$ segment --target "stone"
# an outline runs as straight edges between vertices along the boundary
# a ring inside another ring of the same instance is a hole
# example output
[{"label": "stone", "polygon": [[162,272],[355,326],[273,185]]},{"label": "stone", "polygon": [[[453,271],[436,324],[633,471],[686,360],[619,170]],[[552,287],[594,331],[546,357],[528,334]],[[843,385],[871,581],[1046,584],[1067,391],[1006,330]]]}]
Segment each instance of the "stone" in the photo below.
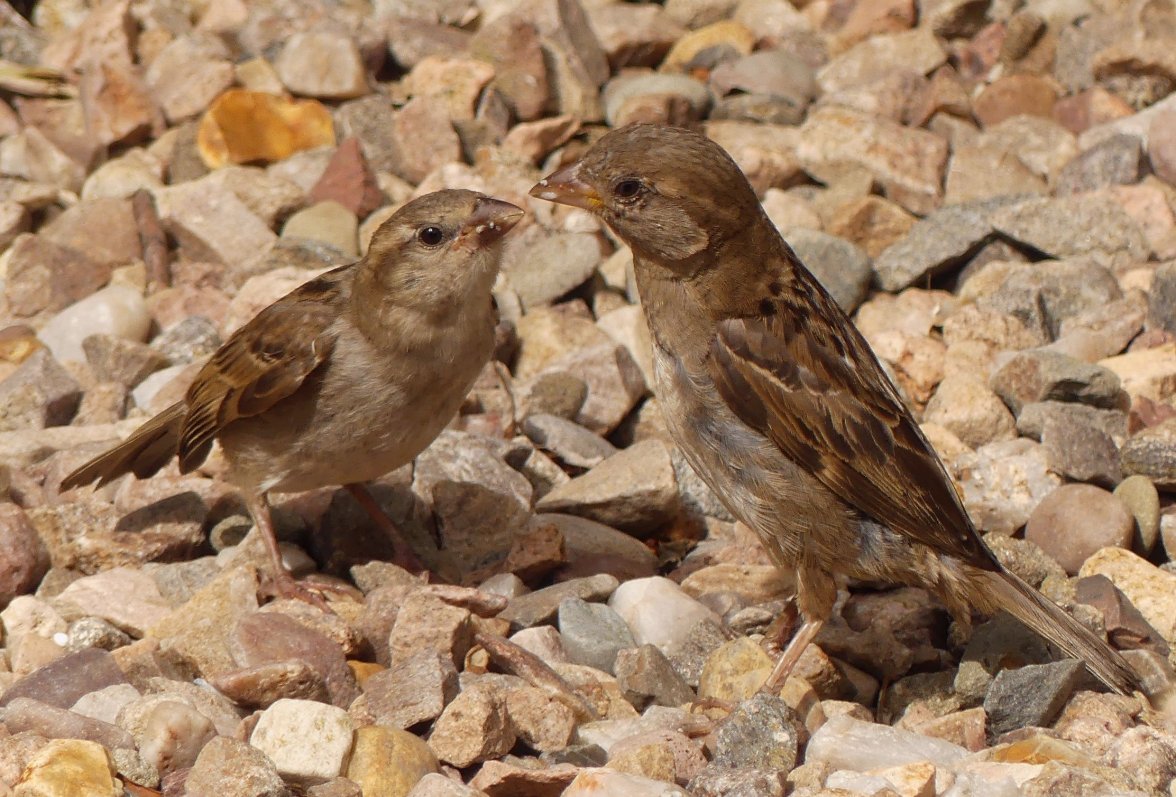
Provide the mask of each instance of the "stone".
[{"label": "stone", "polygon": [[245,742],[225,736],[217,736],[210,740],[201,750],[185,779],[185,789],[193,793],[225,795],[223,797],[286,797],[289,793],[275,766],[263,752]]},{"label": "stone", "polygon": [[76,795],[88,797],[114,797],[122,788],[115,776],[115,770],[108,752],[97,742],[72,739],[56,739],[49,741],[30,757],[18,783],[12,793],[20,797],[48,797],[52,795]]},{"label": "stone", "polygon": [[76,412],[81,396],[81,388],[68,371],[59,364],[47,349],[39,349],[28,358],[0,384],[0,432],[21,429],[41,429],[68,424]]},{"label": "stone", "polygon": [[614,672],[626,699],[640,711],[651,704],[667,706],[679,706],[694,700],[694,693],[660,650],[655,645],[646,644],[619,651],[615,659]]},{"label": "stone", "polygon": [[391,797],[413,793],[414,788],[423,778],[438,771],[437,761],[428,745],[418,737],[405,731],[376,725],[356,728],[354,745],[346,769],[346,777],[359,786],[361,795],[386,796]]},{"label": "stone", "polygon": [[1047,419],[1041,434],[1041,441],[1051,468],[1056,472],[1075,481],[1091,482],[1109,488],[1122,480],[1121,460],[1117,446],[1111,436],[1093,424],[1066,424],[1054,419]]},{"label": "stone", "polygon": [[815,230],[797,229],[788,234],[788,242],[801,261],[817,278],[844,311],[851,314],[866,297],[873,272],[868,255],[854,244],[839,237]]},{"label": "stone", "polygon": [[84,615],[101,618],[139,639],[169,612],[171,607],[160,592],[154,579],[142,570],[120,567],[78,579],[65,588],[56,599],[59,607]]},{"label": "stone", "polygon": [[1151,348],[1132,351],[1102,360],[1099,364],[1109,369],[1119,376],[1123,389],[1133,398],[1142,397],[1156,401],[1163,401],[1176,393],[1176,360],[1173,356],[1176,352],[1176,345],[1171,343]]},{"label": "stone", "polygon": [[399,660],[395,670],[385,669],[369,677],[363,684],[363,695],[351,706],[352,713],[360,709],[368,714],[377,725],[393,728],[408,729],[420,723],[435,720],[458,693],[457,671],[449,657],[435,652],[422,650]]},{"label": "stone", "polygon": [[572,579],[513,598],[509,602],[506,609],[499,613],[498,617],[509,622],[514,629],[525,628],[545,622],[554,618],[562,601],[568,597],[577,597],[587,601],[604,599],[613,593],[619,583],[616,577],[606,574]]},{"label": "stone", "polygon": [[773,695],[759,693],[737,705],[717,733],[713,762],[718,765],[733,768],[750,768],[764,770],[789,771],[796,766],[799,747],[799,731],[800,721],[796,714],[783,700]]},{"label": "stone", "polygon": [[990,380],[991,387],[1001,397],[1014,413],[1018,413],[1025,404],[1048,400],[1074,401],[1100,407],[1113,409],[1123,404],[1121,384],[1116,374],[1103,366],[1087,364],[1061,354],[1038,349],[1016,353],[994,372]]},{"label": "stone", "polygon": [[1160,505],[1158,493],[1153,483],[1146,476],[1132,475],[1122,480],[1114,489],[1113,495],[1127,506],[1135,520],[1135,534],[1132,547],[1138,552],[1149,553],[1155,546],[1159,538],[1160,522]]},{"label": "stone", "polygon": [[19,317],[34,316],[45,311],[56,312],[89,295],[108,281],[111,274],[111,266],[94,261],[83,252],[57,243],[47,236],[26,234],[17,237],[7,253],[8,275],[5,287],[5,296],[13,314]]},{"label": "stone", "polygon": [[993,734],[999,734],[1019,728],[1048,726],[1087,676],[1081,661],[1071,659],[1047,664],[1028,665],[1015,669],[1002,669],[996,676],[984,700],[984,708],[988,715]]},{"label": "stone", "polygon": [[510,722],[521,741],[536,752],[555,752],[565,749],[570,742],[578,722],[575,712],[564,703],[559,696],[542,689],[531,687],[521,687],[508,690],[505,695],[505,705]]},{"label": "stone", "polygon": [[1126,474],[1147,476],[1159,488],[1169,488],[1176,485],[1176,422],[1169,420],[1152,427],[1141,430],[1126,441],[1120,451],[1123,470]]},{"label": "stone", "polygon": [[581,770],[562,793],[561,797],[588,797],[592,795],[596,797],[628,797],[688,797],[687,793],[677,786],[661,781],[638,775],[621,772],[606,768],[586,768]]},{"label": "stone", "polygon": [[590,604],[573,596],[560,601],[558,623],[564,649],[573,663],[586,665],[613,674],[614,663],[619,652],[635,645],[632,634],[622,618],[611,608],[603,604]]},{"label": "stone", "polygon": [[1170,648],[1160,635],[1143,617],[1122,592],[1106,576],[1096,575],[1077,580],[1075,596],[1079,602],[1092,606],[1101,613],[1109,641],[1121,650],[1138,649],[1151,649],[1161,655],[1168,655]]},{"label": "stone", "polygon": [[738,637],[716,648],[707,658],[698,679],[698,694],[700,698],[727,701],[740,701],[748,699],[760,690],[775,664],[759,644],[746,637]]},{"label": "stone", "polygon": [[408,793],[405,797],[484,797],[485,793],[479,790],[468,787],[444,775],[437,773],[433,773],[424,775]]},{"label": "stone", "polygon": [[1115,185],[1129,185],[1138,182],[1142,175],[1143,154],[1139,137],[1126,135],[1116,135],[1108,138],[1074,158],[1057,174],[1056,194],[1062,196],[1096,190]]},{"label": "stone", "polygon": [[436,722],[428,741],[429,746],[438,759],[458,767],[465,767],[477,762],[499,757],[509,751],[516,741],[516,734],[509,721],[504,701],[490,688],[471,687],[464,690],[450,703]]},{"label": "stone", "polygon": [[127,683],[127,679],[108,652],[94,648],[88,648],[61,657],[27,675],[8,688],[0,698],[0,706],[6,706],[18,698],[27,697],[60,708],[68,708],[84,695],[111,685]]},{"label": "stone", "polygon": [[502,270],[526,308],[550,303],[582,284],[594,273],[603,256],[600,240],[596,234],[581,232],[551,232],[533,224],[510,238],[504,247],[502,262]]},{"label": "stone", "polygon": [[129,387],[134,387],[149,375],[167,365],[167,359],[163,354],[146,344],[109,335],[91,335],[82,341],[82,347],[88,362],[98,380],[106,382],[116,382]]},{"label": "stone", "polygon": [[564,580],[589,576],[593,574],[607,574],[622,580],[653,575],[657,569],[656,556],[640,541],[625,533],[591,520],[570,515],[544,513],[536,516],[536,521],[555,523],[562,535],[566,562],[558,571],[559,578]]},{"label": "stone", "polygon": [[1109,493],[1092,485],[1071,484],[1061,486],[1048,495],[1036,508],[1026,524],[1025,538],[1039,546],[1071,574],[1079,572],[1088,557],[1105,547],[1130,548],[1134,530],[1133,519],[1126,507]]},{"label": "stone", "polygon": [[234,71],[228,48],[220,38],[208,33],[197,33],[175,38],[161,50],[147,69],[145,78],[154,98],[170,123],[174,124],[195,116],[204,111],[219,94],[230,87],[234,81]]},{"label": "stone", "polygon": [[[17,597],[32,592],[50,567],[48,553],[22,508],[12,503],[0,504],[0,604],[7,606]],[[7,634],[11,641],[12,631],[9,627]]]},{"label": "stone", "polygon": [[650,440],[634,444],[606,459],[585,474],[555,487],[535,504],[540,512],[560,512],[586,517],[601,523],[629,531],[637,536],[648,537],[677,516],[679,509],[679,496],[668,448],[660,441]]},{"label": "stone", "polygon": [[627,581],[613,592],[608,604],[627,622],[637,644],[653,644],[670,659],[685,645],[696,624],[710,622],[718,624],[718,616],[701,603],[690,597],[674,582],[661,576]]},{"label": "stone", "polygon": [[334,199],[327,199],[300,210],[291,215],[283,226],[281,233],[283,238],[303,238],[324,243],[334,247],[345,256],[354,257],[358,256],[358,221],[355,213]]},{"label": "stone", "polygon": [[673,120],[682,123],[703,118],[711,104],[711,94],[705,84],[687,75],[679,74],[634,71],[629,73],[622,73],[609,82],[604,88],[602,95],[606,122],[614,126],[622,126],[629,122],[638,121],[636,112],[643,102],[653,97],[670,97],[684,105],[681,115]]},{"label": "stone", "polygon": [[937,766],[948,767],[964,758],[967,753],[963,748],[945,741],[922,736],[905,730],[854,719],[846,714],[831,718],[813,734],[806,749],[806,762],[826,762],[835,768],[861,772],[881,767],[892,767],[928,760]]},{"label": "stone", "polygon": [[178,241],[181,249],[191,260],[230,264],[242,259],[242,253],[247,253],[246,260],[265,254],[277,237],[229,188],[221,184],[194,181],[167,187],[156,194],[157,211],[165,227]]},{"label": "stone", "polygon": [[[993,227],[1015,242],[1056,258],[1084,255],[1105,266],[1135,263],[1145,259],[1148,246],[1138,225],[1115,200],[1100,194],[1085,194],[1071,197],[1031,199],[999,209],[991,218]],[[1060,224],[1079,226],[1088,232],[1079,239],[1060,234]]]},{"label": "stone", "polygon": [[[296,32],[287,40],[274,64],[277,73],[283,84],[293,93],[318,98],[339,100],[353,98],[368,92],[365,70],[359,49],[351,38],[330,30]],[[330,69],[324,68],[329,63]]]},{"label": "stone", "polygon": [[161,700],[153,705],[146,715],[142,727],[136,734],[139,752],[144,762],[153,767],[162,775],[189,768],[194,764],[200,751],[206,743],[217,735],[213,722],[196,709],[184,703],[171,700]]},{"label": "stone", "polygon": [[323,675],[310,664],[301,659],[287,661],[267,663],[246,667],[214,677],[209,681],[218,691],[239,705],[247,707],[266,708],[281,698],[312,700],[329,703],[330,697]]},{"label": "stone", "polygon": [[239,666],[250,667],[293,660],[303,660],[312,666],[322,678],[327,688],[330,702],[341,707],[349,706],[359,693],[352,673],[346,664],[341,645],[325,633],[303,624],[291,616],[274,612],[264,612],[241,617],[233,630],[230,641],[233,658]]},{"label": "stone", "polygon": [[965,444],[974,448],[996,441],[1015,438],[1016,420],[999,398],[981,379],[964,375],[945,377],[927,405],[923,416],[924,422],[938,424],[954,434]]},{"label": "stone", "polygon": [[564,418],[546,413],[531,413],[522,422],[522,431],[537,446],[553,455],[557,461],[574,468],[592,468],[617,452],[617,448],[600,436]]},{"label": "stone", "polygon": [[1176,642],[1176,615],[1173,611],[1172,599],[1176,592],[1176,575],[1160,569],[1127,550],[1116,548],[1104,548],[1088,558],[1079,572],[1080,576],[1104,575],[1128,597],[1147,622],[1151,624],[1170,645]]},{"label": "stone", "polygon": [[882,251],[875,260],[874,267],[878,283],[884,290],[897,291],[963,263],[992,236],[994,229],[990,219],[994,212],[1013,201],[1006,197],[953,205],[936,210],[920,221],[915,222],[907,235]]},{"label": "stone", "polygon": [[942,178],[947,156],[947,143],[935,134],[902,126],[896,123],[845,108],[825,105],[810,113],[801,129],[794,154],[807,171],[819,175],[827,168],[843,168],[847,163],[861,168],[873,175],[892,199],[913,212],[928,212],[935,206],[941,193]]},{"label": "stone", "polygon": [[341,775],[352,751],[354,730],[352,721],[343,709],[311,701],[282,699],[263,711],[249,737],[250,744],[267,755],[284,779],[306,784],[313,784]]},{"label": "stone", "polygon": [[824,93],[863,86],[883,77],[894,68],[894,64],[901,61],[903,67],[919,74],[929,74],[945,62],[946,54],[930,30],[921,27],[911,30],[874,36],[859,43],[834,58],[817,73],[817,82]]},{"label": "stone", "polygon": [[125,285],[112,283],[67,307],[48,321],[41,329],[38,337],[60,363],[72,360],[81,362],[86,360],[82,344],[85,339],[94,334],[105,334],[129,340],[144,341],[151,325],[151,319],[142,295],[139,291]]}]

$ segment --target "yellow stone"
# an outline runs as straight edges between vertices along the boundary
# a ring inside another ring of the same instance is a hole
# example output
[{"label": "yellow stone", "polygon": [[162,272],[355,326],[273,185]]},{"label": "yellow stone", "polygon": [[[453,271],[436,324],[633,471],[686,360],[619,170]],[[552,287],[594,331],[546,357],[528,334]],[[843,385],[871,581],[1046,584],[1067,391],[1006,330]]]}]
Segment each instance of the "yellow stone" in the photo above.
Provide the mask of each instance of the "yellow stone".
[{"label": "yellow stone", "polygon": [[743,56],[750,53],[756,42],[756,35],[744,25],[735,21],[727,20],[714,23],[690,32],[678,39],[665,58],[662,65],[663,70],[679,69],[701,52],[710,48],[722,45],[728,45]]},{"label": "yellow stone", "polygon": [[721,646],[710,655],[704,665],[700,678],[698,694],[700,698],[708,698],[731,702],[743,701],[754,695],[765,682],[774,665],[773,660],[756,642],[746,637],[740,637]]},{"label": "yellow stone", "polygon": [[213,169],[230,164],[263,163],[283,160],[298,151],[334,145],[335,137],[332,119],[329,110],[315,99],[300,100],[247,89],[231,89],[218,96],[201,119],[197,133],[197,148],[205,164]]},{"label": "yellow stone", "polygon": [[353,751],[345,776],[359,784],[365,797],[404,797],[424,775],[438,771],[438,762],[426,743],[409,732],[381,726],[367,726],[356,730]]},{"label": "yellow stone", "polygon": [[115,777],[116,771],[104,748],[95,742],[80,740],[51,740],[29,762],[12,792],[13,797],[121,797],[123,789]]},{"label": "yellow stone", "polygon": [[368,679],[373,675],[386,669],[377,663],[367,662],[356,660],[347,660],[347,664],[355,677],[358,685],[362,689]]},{"label": "yellow stone", "polygon": [[873,770],[868,773],[881,777],[890,782],[896,792],[903,797],[936,797],[935,782],[936,769],[935,765],[929,762],[919,762],[898,766]]}]

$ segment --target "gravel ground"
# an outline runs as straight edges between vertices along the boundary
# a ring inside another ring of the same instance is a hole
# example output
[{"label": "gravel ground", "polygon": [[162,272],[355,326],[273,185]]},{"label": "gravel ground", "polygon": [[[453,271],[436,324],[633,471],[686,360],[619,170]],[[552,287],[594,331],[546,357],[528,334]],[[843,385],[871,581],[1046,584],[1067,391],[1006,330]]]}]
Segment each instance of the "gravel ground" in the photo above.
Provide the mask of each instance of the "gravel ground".
[{"label": "gravel ground", "polygon": [[[1112,695],[1008,617],[978,618],[969,635],[921,590],[855,582],[779,697],[756,694],[777,653],[767,646],[793,585],[690,469],[667,437],[651,384],[651,354],[626,251],[587,213],[530,199],[529,186],[613,127],[640,120],[696,125],[732,153],[760,194],[770,217],[870,340],[949,468],[975,521],[1003,562],[1119,647],[1156,692],[1173,685],[1176,603],[1176,8],[1170,0],[665,0],[664,4],[597,0],[46,0],[25,20],[0,1],[0,489],[0,796],[322,797],[651,797],[1176,795],[1176,718],[1163,703]],[[529,209],[508,240],[496,296],[504,320],[497,353],[451,425],[415,463],[376,482],[373,492],[433,574],[430,584],[386,562],[392,547],[344,490],[278,496],[274,517],[294,572],[339,586],[330,612],[264,595],[265,554],[216,453],[200,471],[61,492],[63,476],[181,396],[206,355],[261,308],[318,272],[361,255],[374,229],[408,198],[446,187],[476,188]]]}]

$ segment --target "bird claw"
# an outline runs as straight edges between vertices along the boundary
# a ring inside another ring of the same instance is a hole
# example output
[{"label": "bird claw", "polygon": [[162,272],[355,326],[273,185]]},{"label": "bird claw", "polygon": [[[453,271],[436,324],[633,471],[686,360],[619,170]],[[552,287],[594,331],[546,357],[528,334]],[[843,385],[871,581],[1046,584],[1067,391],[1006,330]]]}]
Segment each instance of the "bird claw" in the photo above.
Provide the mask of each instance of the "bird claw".
[{"label": "bird claw", "polygon": [[296,581],[290,573],[285,572],[273,578],[267,586],[266,592],[278,598],[298,600],[311,605],[328,614],[335,614],[325,597],[323,593],[328,592],[341,596],[353,597],[353,590],[344,585],[339,585],[322,582],[309,583]]}]

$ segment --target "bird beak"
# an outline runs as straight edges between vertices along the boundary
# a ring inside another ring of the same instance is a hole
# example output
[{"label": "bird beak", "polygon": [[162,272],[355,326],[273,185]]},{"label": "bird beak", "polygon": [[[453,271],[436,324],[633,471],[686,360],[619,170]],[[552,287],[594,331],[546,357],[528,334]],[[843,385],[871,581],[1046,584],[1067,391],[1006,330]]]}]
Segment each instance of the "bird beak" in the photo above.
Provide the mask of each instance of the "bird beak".
[{"label": "bird beak", "polygon": [[474,211],[464,224],[459,234],[460,240],[471,248],[488,246],[498,240],[515,226],[523,218],[524,210],[510,203],[490,197],[480,197],[477,201]]},{"label": "bird beak", "polygon": [[534,197],[583,209],[593,213],[603,205],[602,198],[596,189],[579,177],[580,164],[576,163],[555,172],[542,180],[531,189],[530,194]]}]

